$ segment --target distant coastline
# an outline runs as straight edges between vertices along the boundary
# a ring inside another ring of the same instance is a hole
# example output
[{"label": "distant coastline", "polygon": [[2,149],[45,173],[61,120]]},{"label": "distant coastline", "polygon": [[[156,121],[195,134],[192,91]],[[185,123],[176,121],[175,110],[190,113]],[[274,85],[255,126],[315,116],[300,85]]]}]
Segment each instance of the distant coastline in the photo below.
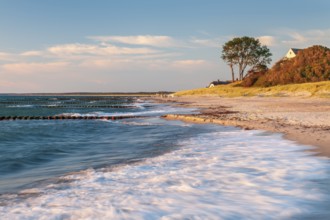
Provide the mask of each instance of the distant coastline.
[{"label": "distant coastline", "polygon": [[0,93],[0,96],[148,96],[163,95],[167,95],[172,93],[174,92],[164,91],[160,91],[158,92],[82,92],[62,93]]}]

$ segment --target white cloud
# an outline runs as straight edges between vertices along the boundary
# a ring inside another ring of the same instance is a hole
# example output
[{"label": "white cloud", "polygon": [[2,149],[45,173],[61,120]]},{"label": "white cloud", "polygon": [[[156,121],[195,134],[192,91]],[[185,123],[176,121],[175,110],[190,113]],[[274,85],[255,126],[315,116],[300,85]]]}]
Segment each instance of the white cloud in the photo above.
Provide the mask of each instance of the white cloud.
[{"label": "white cloud", "polygon": [[306,32],[306,37],[309,42],[316,42],[315,45],[318,42],[321,42],[318,44],[324,44],[326,46],[330,47],[330,29],[327,29],[323,30],[310,30]]},{"label": "white cloud", "polygon": [[86,60],[80,63],[79,66],[85,69],[92,70],[103,70],[110,71],[118,73],[119,72],[140,72],[140,71],[144,72],[148,70],[153,70],[157,71],[159,70],[163,70],[171,66],[173,62],[165,59],[142,59],[136,58],[138,59],[130,58],[114,58],[110,59],[98,58],[100,59],[95,58],[97,59],[92,59]]},{"label": "white cloud", "polygon": [[222,39],[218,38],[212,39],[202,39],[194,38],[194,37],[189,41],[192,43],[196,45],[202,46],[205,47],[219,47],[217,48],[221,47],[221,43]]},{"label": "white cloud", "polygon": [[140,59],[141,60],[147,60],[164,59],[173,59],[173,58],[182,56],[184,54],[176,52],[170,53],[163,52],[163,53],[152,54],[148,54],[137,56],[139,57],[134,57],[134,60]]},{"label": "white cloud", "polygon": [[142,71],[156,71],[154,72],[165,71],[174,72],[178,70],[192,70],[196,71],[198,69],[202,69],[210,64],[207,60],[179,60],[157,59],[153,59],[149,60],[145,59],[128,59],[117,58],[113,59],[98,59],[86,60],[78,65],[84,69],[93,70],[104,70],[118,72],[133,71],[137,70]]},{"label": "white cloud", "polygon": [[308,42],[308,38],[307,38],[300,33],[296,32],[290,32],[292,33],[288,33],[289,39],[287,40],[283,40],[283,43],[288,44],[294,44],[298,45]]},{"label": "white cloud", "polygon": [[15,56],[15,55],[9,53],[1,52],[0,53],[0,61],[13,61]]},{"label": "white cloud", "polygon": [[276,43],[276,41],[275,37],[271,36],[259,36],[261,37],[257,37],[262,45],[270,46],[274,46]]},{"label": "white cloud", "polygon": [[[215,66],[211,62],[204,60],[201,55],[195,59],[186,58],[192,53],[196,53],[193,50],[200,48],[207,48],[215,45],[215,39],[206,39],[188,38],[183,42],[168,36],[156,36],[145,35],[141,36],[112,36],[108,39],[100,39],[84,43],[70,43],[66,44],[52,45],[42,50],[36,50],[24,51],[14,54],[0,53],[1,56],[7,59],[11,57],[15,58],[9,62],[5,61],[0,64],[1,84],[4,91],[36,91],[83,91],[91,89],[105,91],[123,87],[121,83],[125,81],[124,85],[131,85],[130,90],[137,88],[142,88],[136,83],[130,84],[128,83],[140,81],[141,85],[147,81],[153,84],[162,83],[167,80],[169,82],[165,85],[174,87],[176,79],[179,79],[181,74],[199,75],[200,73],[207,74],[211,74]],[[196,81],[200,84],[200,79]],[[159,85],[154,87],[159,89]]]},{"label": "white cloud", "polygon": [[178,46],[178,42],[175,41],[172,37],[166,36],[143,35],[139,35],[135,36],[92,36],[88,38],[99,42],[112,42],[125,44],[134,45],[141,45],[157,47],[167,47]]},{"label": "white cloud", "polygon": [[117,59],[89,59],[85,60],[78,65],[81,67],[86,68],[91,70],[96,69],[106,69],[110,71],[111,70],[118,70],[123,69],[129,67],[131,67],[131,60],[123,59],[119,59],[115,58]]},{"label": "white cloud", "polygon": [[47,49],[50,53],[58,55],[72,55],[77,54],[75,55],[82,54],[94,54],[99,52],[99,51],[96,45],[78,44],[64,44],[62,45],[58,45],[50,47]]},{"label": "white cloud", "polygon": [[2,65],[1,68],[3,71],[12,73],[25,75],[26,74],[32,75],[42,73],[56,72],[65,69],[69,64],[66,62],[51,62],[47,63],[11,63]]},{"label": "white cloud", "polygon": [[99,45],[87,44],[65,44],[63,45],[59,45],[51,47],[47,49],[49,53],[59,56],[64,56],[85,55],[95,55],[99,56],[120,55],[135,55],[152,54],[160,52],[158,51],[153,49],[147,48],[139,48],[119,47],[111,45],[103,46]]},{"label": "white cloud", "polygon": [[184,69],[188,70],[192,70],[194,71],[202,69],[203,70],[207,68],[207,65],[208,67],[210,63],[205,60],[176,60],[171,63],[171,67],[175,70],[181,69],[180,70]]},{"label": "white cloud", "polygon": [[330,29],[316,29],[299,31],[290,29],[283,29],[285,30],[281,30],[277,31],[276,36],[278,40],[278,46],[288,48],[292,47],[295,48],[304,48],[309,47],[315,45],[322,45],[328,47],[330,47]]},{"label": "white cloud", "polygon": [[23,56],[40,56],[44,53],[42,51],[38,51],[34,50],[33,51],[29,51],[23,52],[19,55]]},{"label": "white cloud", "polygon": [[175,66],[176,65],[189,66],[198,65],[206,63],[206,61],[204,60],[177,60],[179,61],[174,61]]}]

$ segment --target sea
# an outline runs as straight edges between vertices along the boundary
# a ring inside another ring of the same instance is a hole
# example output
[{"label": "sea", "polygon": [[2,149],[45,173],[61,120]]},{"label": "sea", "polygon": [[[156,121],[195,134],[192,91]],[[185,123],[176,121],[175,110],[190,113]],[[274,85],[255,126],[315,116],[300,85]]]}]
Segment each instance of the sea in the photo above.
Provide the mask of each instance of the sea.
[{"label": "sea", "polygon": [[[0,220],[32,219],[206,219],[330,219],[330,158],[315,155],[310,150],[312,146],[306,146],[284,139],[281,134],[255,130],[243,130],[239,128],[209,124],[195,124],[165,120],[161,116],[165,114],[189,114],[198,110],[185,108],[135,97],[87,96],[0,96],[0,116],[30,116],[22,120],[0,120]],[[110,120],[121,116],[127,117],[120,120]],[[48,119],[47,116],[57,116],[57,119]],[[76,115],[76,119],[69,118]]]}]

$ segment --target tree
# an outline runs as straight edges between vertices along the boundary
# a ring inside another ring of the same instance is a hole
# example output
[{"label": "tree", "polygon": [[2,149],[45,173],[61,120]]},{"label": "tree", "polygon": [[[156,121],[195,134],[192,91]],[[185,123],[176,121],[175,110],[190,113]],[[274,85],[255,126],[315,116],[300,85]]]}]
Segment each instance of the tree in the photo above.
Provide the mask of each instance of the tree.
[{"label": "tree", "polygon": [[235,78],[234,66],[238,65],[238,71],[240,81],[244,78],[244,73],[247,67],[250,67],[250,70],[252,70],[263,65],[265,66],[271,62],[271,57],[272,55],[267,47],[268,46],[262,46],[258,39],[250,37],[245,36],[240,38],[234,38],[223,45],[221,58],[228,64],[231,70],[232,75],[232,79],[234,82]]}]

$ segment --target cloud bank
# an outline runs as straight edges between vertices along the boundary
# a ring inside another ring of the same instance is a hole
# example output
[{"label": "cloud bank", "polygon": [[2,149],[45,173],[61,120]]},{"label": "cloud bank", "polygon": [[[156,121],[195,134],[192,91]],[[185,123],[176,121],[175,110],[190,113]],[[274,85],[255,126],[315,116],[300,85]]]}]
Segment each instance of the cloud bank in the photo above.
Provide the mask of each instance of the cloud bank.
[{"label": "cloud bank", "polygon": [[133,45],[141,45],[157,47],[172,47],[180,45],[172,37],[168,36],[162,36],[142,35],[138,35],[136,36],[92,36],[88,38],[98,42],[109,43],[117,43]]},{"label": "cloud bank", "polygon": [[[218,58],[222,44],[231,39],[227,36],[212,36],[194,37],[190,36],[183,39],[162,35],[140,35],[120,36],[110,35],[108,36],[91,36],[80,42],[51,45],[47,47],[13,53],[6,51],[0,51],[0,92],[59,92],[82,91],[150,91],[187,89],[197,87],[203,87],[213,80],[218,79],[224,80],[230,77],[228,67]],[[303,48],[317,44],[330,47],[330,29],[297,31],[297,30],[286,29],[284,30],[276,30],[269,34],[265,34],[257,37],[263,45],[269,46],[274,56],[274,61],[283,56],[290,47]]]}]

